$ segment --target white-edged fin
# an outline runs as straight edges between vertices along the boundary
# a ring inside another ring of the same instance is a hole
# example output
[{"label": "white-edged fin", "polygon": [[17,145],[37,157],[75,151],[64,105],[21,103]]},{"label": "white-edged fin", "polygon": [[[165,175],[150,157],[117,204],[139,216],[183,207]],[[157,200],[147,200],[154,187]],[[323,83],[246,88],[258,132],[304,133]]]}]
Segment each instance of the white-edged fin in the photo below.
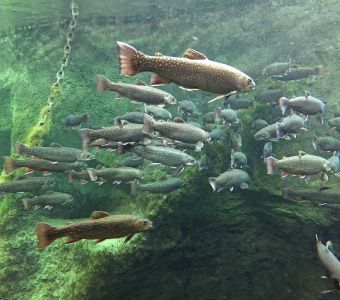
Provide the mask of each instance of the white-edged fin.
[{"label": "white-edged fin", "polygon": [[249,185],[247,183],[243,182],[242,184],[241,182],[240,188],[243,189],[248,189],[249,187]]},{"label": "white-edged fin", "polygon": [[234,189],[233,185],[232,187],[229,187],[229,191],[230,189],[231,193]]},{"label": "white-edged fin", "polygon": [[335,291],[335,289],[331,289],[322,291],[321,290],[321,294],[327,294]]},{"label": "white-edged fin", "polygon": [[195,151],[201,151],[201,149],[202,149],[204,145],[202,141],[200,141],[196,143],[195,147]]},{"label": "white-edged fin", "polygon": [[321,179],[320,177],[321,181],[323,181],[327,182],[328,181],[328,177],[327,173],[323,172],[322,174],[321,172]]},{"label": "white-edged fin", "polygon": [[209,176],[208,181],[212,188],[215,193],[217,186],[216,182],[216,178],[212,177],[210,177]]},{"label": "white-edged fin", "polygon": [[211,103],[218,100],[226,98],[225,97],[225,95],[220,95],[216,97],[211,100],[208,101],[208,103]]},{"label": "white-edged fin", "polygon": [[319,277],[322,279],[328,279],[328,277],[323,275]]},{"label": "white-edged fin", "polygon": [[200,89],[195,88],[186,88],[182,86],[179,86],[179,88],[183,90],[191,92],[189,91],[196,91]]},{"label": "white-edged fin", "polygon": [[98,178],[96,174],[95,173],[95,169],[91,168],[88,168],[87,171],[90,177],[91,181],[96,181]]},{"label": "white-edged fin", "polygon": [[327,205],[329,203],[323,202],[325,203],[321,203],[317,206],[321,207]]}]

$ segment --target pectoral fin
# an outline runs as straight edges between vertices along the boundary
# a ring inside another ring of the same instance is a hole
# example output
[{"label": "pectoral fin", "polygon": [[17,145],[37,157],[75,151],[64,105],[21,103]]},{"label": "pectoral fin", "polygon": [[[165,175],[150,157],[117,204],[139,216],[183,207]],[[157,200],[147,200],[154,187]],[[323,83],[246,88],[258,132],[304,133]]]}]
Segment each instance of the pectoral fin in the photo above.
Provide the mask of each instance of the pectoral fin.
[{"label": "pectoral fin", "polygon": [[69,236],[66,242],[66,244],[73,243],[79,241],[81,238]]},{"label": "pectoral fin", "polygon": [[111,215],[107,212],[103,211],[93,211],[90,217],[92,219],[98,219],[110,216]]},{"label": "pectoral fin", "polygon": [[135,234],[133,233],[129,235],[125,238],[124,243],[128,242],[133,236]]}]

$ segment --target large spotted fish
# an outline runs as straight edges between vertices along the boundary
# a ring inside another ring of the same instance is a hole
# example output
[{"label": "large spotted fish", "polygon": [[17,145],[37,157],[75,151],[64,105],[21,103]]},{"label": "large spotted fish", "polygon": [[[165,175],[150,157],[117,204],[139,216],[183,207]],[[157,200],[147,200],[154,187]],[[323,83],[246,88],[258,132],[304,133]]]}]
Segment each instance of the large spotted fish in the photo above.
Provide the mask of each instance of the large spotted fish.
[{"label": "large spotted fish", "polygon": [[208,102],[217,100],[238,92],[252,90],[255,86],[255,82],[249,76],[237,69],[231,66],[209,60],[205,55],[195,50],[191,49],[186,50],[183,58],[172,57],[159,54],[155,56],[149,56],[137,50],[133,47],[123,42],[117,42],[119,54],[120,66],[120,75],[133,76],[141,72],[149,71],[157,74],[152,78],[151,83],[153,85],[173,82],[187,89],[198,89],[218,94],[219,96]]}]

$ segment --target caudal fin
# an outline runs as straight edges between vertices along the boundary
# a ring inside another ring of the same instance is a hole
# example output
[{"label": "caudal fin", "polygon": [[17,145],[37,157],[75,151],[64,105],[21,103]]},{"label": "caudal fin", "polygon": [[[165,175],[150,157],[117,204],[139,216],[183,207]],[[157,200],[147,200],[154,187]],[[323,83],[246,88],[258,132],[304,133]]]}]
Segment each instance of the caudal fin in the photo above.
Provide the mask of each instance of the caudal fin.
[{"label": "caudal fin", "polygon": [[282,136],[282,127],[280,123],[278,122],[276,122],[276,129],[277,139],[280,139]]},{"label": "caudal fin", "polygon": [[26,153],[26,150],[29,148],[27,147],[23,144],[17,141],[15,145],[15,149],[17,154],[21,155]]},{"label": "caudal fin", "polygon": [[209,183],[211,186],[214,192],[215,191],[216,191],[217,186],[216,183],[216,178],[212,177],[209,177],[208,179]]},{"label": "caudal fin", "polygon": [[266,157],[267,173],[267,174],[271,174],[270,175],[274,174],[275,170],[277,166],[276,162],[277,160],[271,156],[267,158]]},{"label": "caudal fin", "polygon": [[284,114],[285,116],[286,112],[287,112],[289,99],[285,97],[281,97],[279,100],[279,105],[283,116]]},{"label": "caudal fin", "polygon": [[87,150],[88,148],[88,144],[91,142],[90,133],[92,130],[90,129],[84,128],[79,130],[80,134],[80,135],[82,139],[83,149],[83,150]]},{"label": "caudal fin", "polygon": [[28,198],[24,198],[23,200],[22,198],[22,202],[23,204],[25,209],[29,209],[31,208],[31,204],[32,200]]},{"label": "caudal fin", "polygon": [[104,92],[112,90],[111,88],[110,90],[110,80],[105,77],[101,75],[98,75],[96,78],[97,82],[96,91],[99,92]]},{"label": "caudal fin", "polygon": [[133,76],[139,73],[138,69],[136,66],[136,60],[138,56],[138,54],[143,55],[141,52],[139,52],[133,47],[125,43],[117,41],[117,46],[119,54],[120,70],[120,74],[122,75]]},{"label": "caudal fin", "polygon": [[143,121],[144,123],[143,132],[148,134],[152,132],[153,130],[153,126],[155,122],[155,121],[152,117],[147,114],[144,114],[144,121]]},{"label": "caudal fin", "polygon": [[91,119],[91,115],[89,113],[85,113],[82,117],[83,122],[88,123]]},{"label": "caudal fin", "polygon": [[57,237],[55,237],[51,236],[51,232],[56,228],[44,223],[39,223],[37,226],[36,232],[38,239],[38,241],[37,248],[41,249],[46,247],[52,243]]},{"label": "caudal fin", "polygon": [[221,108],[217,107],[214,112],[214,120],[215,122],[219,122],[221,118]]},{"label": "caudal fin", "polygon": [[136,196],[138,193],[138,184],[136,180],[135,180],[131,182],[131,195]]},{"label": "caudal fin", "polygon": [[322,65],[318,65],[314,67],[315,74],[316,76],[320,76],[324,75],[325,71],[325,67]]},{"label": "caudal fin", "polygon": [[91,181],[97,181],[98,177],[96,174],[96,170],[92,168],[88,168],[87,171],[90,177]]},{"label": "caudal fin", "polygon": [[18,167],[15,166],[15,162],[13,158],[6,156],[3,157],[4,162],[4,166],[6,173],[9,173],[7,174],[14,172]]}]

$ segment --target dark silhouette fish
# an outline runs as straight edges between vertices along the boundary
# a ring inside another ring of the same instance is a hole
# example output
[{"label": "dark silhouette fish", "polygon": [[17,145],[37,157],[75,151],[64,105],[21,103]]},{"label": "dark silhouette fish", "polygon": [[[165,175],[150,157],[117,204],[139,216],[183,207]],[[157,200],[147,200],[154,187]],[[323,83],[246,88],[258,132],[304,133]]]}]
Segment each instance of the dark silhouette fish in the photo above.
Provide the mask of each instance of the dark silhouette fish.
[{"label": "dark silhouette fish", "polygon": [[263,75],[276,76],[282,75],[286,73],[289,70],[290,66],[290,62],[276,62],[266,66],[263,70]]},{"label": "dark silhouette fish", "polygon": [[64,205],[72,203],[74,199],[73,199],[72,195],[65,193],[48,191],[45,195],[37,196],[33,198],[26,198],[22,199],[23,204],[25,208],[25,209],[29,209],[33,206],[36,207],[44,207],[51,208],[54,206]]},{"label": "dark silhouette fish", "polygon": [[94,240],[98,243],[107,239],[126,237],[125,242],[129,241],[134,234],[145,231],[152,228],[152,222],[146,219],[137,216],[129,215],[111,215],[106,212],[95,212],[91,214],[91,219],[77,222],[67,225],[57,227],[53,227],[45,223],[39,223],[37,226],[37,232],[38,242],[37,247],[40,249],[44,248],[49,245],[55,240],[64,237],[68,237],[67,243],[71,243],[76,242],[82,239],[87,239]]},{"label": "dark silhouette fish", "polygon": [[269,103],[277,103],[280,97],[283,97],[283,90],[281,89],[271,89],[273,90],[268,90],[260,93],[256,93],[254,97],[256,101],[260,102]]},{"label": "dark silhouette fish", "polygon": [[[151,79],[151,84],[161,84],[173,82],[187,89],[198,89],[207,91],[222,95],[230,95],[238,92],[252,90],[255,86],[255,82],[247,75],[235,68],[225,64],[215,62],[210,60],[204,54],[192,49],[188,49],[185,53],[183,58],[173,57],[161,55],[153,56],[148,56],[125,43],[121,42],[117,42],[119,54],[120,66],[120,74],[123,75],[133,76],[141,72],[149,71],[158,74]],[[225,97],[219,97],[212,100],[221,99]]]},{"label": "dark silhouette fish", "polygon": [[325,73],[325,69],[323,65],[317,65],[319,66],[311,67],[306,67],[290,68],[286,73],[281,75],[273,76],[273,78],[283,81],[297,80],[299,79],[306,78],[310,76],[321,76]]},{"label": "dark silhouette fish", "polygon": [[312,139],[312,141],[313,147],[315,151],[337,152],[340,152],[340,141],[337,139],[333,137],[329,136],[322,137],[318,137],[314,135]]},{"label": "dark silhouette fish", "polygon": [[64,120],[64,125],[67,127],[75,127],[81,125],[82,123],[86,123],[89,122],[90,118],[90,115],[87,113],[86,113],[82,115],[77,115],[71,114],[67,116]]}]

